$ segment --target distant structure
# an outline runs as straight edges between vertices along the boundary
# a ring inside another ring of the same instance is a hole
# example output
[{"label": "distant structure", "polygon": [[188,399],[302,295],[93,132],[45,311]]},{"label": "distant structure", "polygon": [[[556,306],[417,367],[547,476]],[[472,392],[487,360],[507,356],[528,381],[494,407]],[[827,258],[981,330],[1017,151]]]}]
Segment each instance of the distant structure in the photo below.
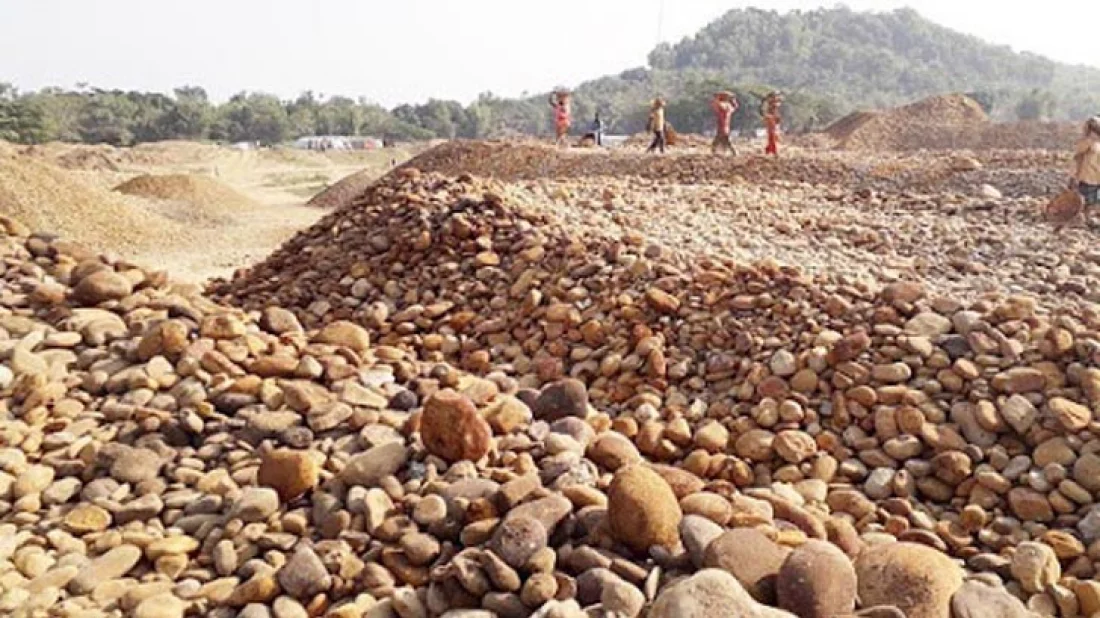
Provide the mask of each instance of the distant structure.
[{"label": "distant structure", "polygon": [[378,138],[361,136],[304,136],[297,139],[293,144],[295,148],[320,151],[333,150],[371,150],[383,148],[384,144],[383,140]]}]

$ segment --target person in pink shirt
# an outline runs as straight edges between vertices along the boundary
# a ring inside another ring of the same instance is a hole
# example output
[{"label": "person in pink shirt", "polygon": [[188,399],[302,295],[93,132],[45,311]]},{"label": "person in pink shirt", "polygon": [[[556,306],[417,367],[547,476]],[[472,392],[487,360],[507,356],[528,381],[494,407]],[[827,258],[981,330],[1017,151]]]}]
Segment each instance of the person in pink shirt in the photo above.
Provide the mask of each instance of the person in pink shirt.
[{"label": "person in pink shirt", "polygon": [[733,114],[738,110],[739,104],[735,95],[730,92],[720,92],[715,94],[711,104],[715,116],[716,128],[716,135],[712,144],[712,152],[716,153],[724,149],[736,156],[736,151],[731,142],[731,122]]}]

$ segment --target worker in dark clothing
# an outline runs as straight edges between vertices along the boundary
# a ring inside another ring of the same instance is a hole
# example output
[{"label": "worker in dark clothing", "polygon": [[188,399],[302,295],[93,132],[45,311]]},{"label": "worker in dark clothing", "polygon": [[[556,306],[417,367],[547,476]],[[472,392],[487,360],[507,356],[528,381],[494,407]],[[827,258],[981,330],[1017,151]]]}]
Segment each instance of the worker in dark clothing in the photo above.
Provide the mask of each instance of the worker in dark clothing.
[{"label": "worker in dark clothing", "polygon": [[600,116],[600,113],[597,111],[591,127],[591,132],[597,146],[602,146],[602,140],[604,129],[604,124]]}]

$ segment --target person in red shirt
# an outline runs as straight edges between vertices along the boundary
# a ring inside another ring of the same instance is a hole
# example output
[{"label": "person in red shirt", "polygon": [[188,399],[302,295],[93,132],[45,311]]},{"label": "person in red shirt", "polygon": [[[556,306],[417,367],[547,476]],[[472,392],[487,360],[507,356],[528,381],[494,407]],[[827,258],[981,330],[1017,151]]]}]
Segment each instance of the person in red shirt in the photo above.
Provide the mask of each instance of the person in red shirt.
[{"label": "person in red shirt", "polygon": [[778,156],[779,133],[781,122],[780,109],[782,101],[782,94],[778,92],[772,92],[765,98],[763,106],[763,118],[767,134],[767,145],[765,151],[766,154]]},{"label": "person in red shirt", "polygon": [[570,102],[570,95],[566,92],[559,92],[551,95],[550,104],[553,109],[556,140],[557,145],[565,144],[567,135],[571,125]]},{"label": "person in red shirt", "polygon": [[715,116],[716,126],[716,135],[712,144],[712,152],[716,153],[723,148],[736,156],[736,151],[731,142],[731,120],[734,113],[738,110],[739,104],[735,95],[730,92],[720,92],[715,94],[711,104]]}]

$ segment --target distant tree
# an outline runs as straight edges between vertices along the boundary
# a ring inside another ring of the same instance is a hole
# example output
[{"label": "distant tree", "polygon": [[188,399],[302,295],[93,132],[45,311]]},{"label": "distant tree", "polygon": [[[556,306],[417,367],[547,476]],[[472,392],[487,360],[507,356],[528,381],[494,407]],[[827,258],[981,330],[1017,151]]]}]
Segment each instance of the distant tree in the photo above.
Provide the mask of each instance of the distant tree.
[{"label": "distant tree", "polygon": [[291,136],[289,119],[285,108],[278,98],[272,95],[260,93],[240,93],[231,98],[220,110],[222,118],[222,125],[220,129],[226,139],[233,142],[246,141],[256,141],[266,144],[277,144],[287,140]]},{"label": "distant tree", "polygon": [[0,98],[0,139],[16,143],[29,144],[41,143],[49,137],[44,115],[40,109],[28,100],[8,98]]},{"label": "distant tree", "polygon": [[96,91],[88,98],[87,102],[81,109],[77,123],[77,127],[81,140],[87,143],[105,143],[116,146],[131,145],[135,139],[129,121],[137,115],[137,106],[121,92]]},{"label": "distant tree", "polygon": [[974,91],[966,93],[966,96],[972,99],[979,104],[987,115],[991,115],[993,113],[997,100],[997,96],[995,93],[988,91]]},{"label": "distant tree", "polygon": [[1035,89],[1021,98],[1016,106],[1016,114],[1018,119],[1028,121],[1040,120],[1049,118],[1052,114],[1054,108],[1055,102],[1054,96],[1048,91],[1042,91]]},{"label": "distant tree", "polygon": [[173,105],[166,111],[161,120],[163,134],[179,139],[201,139],[206,137],[213,115],[213,110],[205,90],[199,87],[189,86],[185,86],[174,89],[175,100]]}]

